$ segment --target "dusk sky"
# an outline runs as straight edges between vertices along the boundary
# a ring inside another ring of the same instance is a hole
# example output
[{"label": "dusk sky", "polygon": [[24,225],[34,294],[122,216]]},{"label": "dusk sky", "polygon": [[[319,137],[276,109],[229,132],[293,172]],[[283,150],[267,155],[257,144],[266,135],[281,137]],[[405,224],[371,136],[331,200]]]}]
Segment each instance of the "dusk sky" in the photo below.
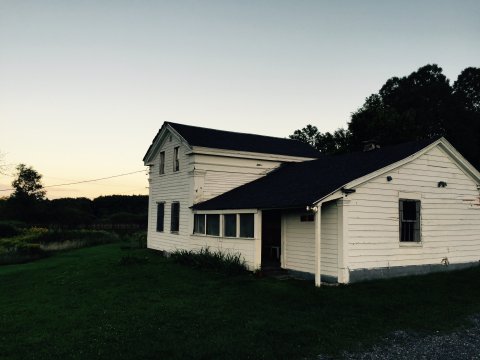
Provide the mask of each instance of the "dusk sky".
[{"label": "dusk sky", "polygon": [[[407,75],[429,62],[438,64],[452,83],[467,66],[480,67],[480,1],[240,1],[0,1],[0,148],[12,174],[15,164],[22,163],[32,166],[43,175],[44,186],[86,180],[143,170],[142,157],[164,120],[220,129],[285,137],[309,123],[316,125],[321,131],[332,131],[347,124],[350,114],[362,105],[366,97],[377,91],[389,77]],[[128,194],[147,194],[147,176],[142,173],[91,183],[47,189],[49,198]],[[0,189],[9,189],[13,177],[0,175]]]}]

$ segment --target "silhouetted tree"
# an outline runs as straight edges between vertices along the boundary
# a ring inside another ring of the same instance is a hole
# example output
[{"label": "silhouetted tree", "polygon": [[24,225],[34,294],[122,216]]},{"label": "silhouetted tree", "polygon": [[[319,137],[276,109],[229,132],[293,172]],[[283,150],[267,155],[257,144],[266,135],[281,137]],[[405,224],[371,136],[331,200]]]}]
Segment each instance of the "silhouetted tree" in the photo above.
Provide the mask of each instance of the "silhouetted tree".
[{"label": "silhouetted tree", "polygon": [[393,77],[387,80],[378,93],[370,95],[362,106],[352,114],[347,130],[339,129],[333,134],[328,133],[320,134],[315,126],[310,125],[301,130],[297,130],[291,137],[310,143],[322,152],[333,153],[348,150],[361,150],[364,141],[373,140],[382,145],[387,145],[416,140],[444,136],[475,166],[480,167],[480,68],[469,67],[462,71],[452,87],[439,66],[431,63],[404,77]]},{"label": "silhouetted tree", "polygon": [[456,96],[466,110],[472,112],[476,113],[480,113],[480,68],[469,67],[463,70],[456,80],[453,85],[453,91]]},{"label": "silhouetted tree", "polygon": [[349,131],[341,128],[336,130],[333,134],[329,132],[323,133],[319,132],[317,127],[312,125],[307,125],[303,129],[295,130],[294,134],[289,136],[289,138],[298,140],[307,143],[321,152],[327,154],[332,154],[345,152],[349,150],[350,144],[350,135]]},{"label": "silhouetted tree", "polygon": [[16,167],[17,172],[14,180],[12,184],[14,191],[10,196],[7,201],[5,212],[6,217],[10,219],[24,221],[30,223],[34,223],[43,222],[47,214],[45,196],[45,191],[41,182],[42,175],[41,175],[31,167],[27,167],[25,164],[21,164]]},{"label": "silhouetted tree", "polygon": [[14,191],[11,196],[13,198],[21,199],[44,200],[46,193],[41,182],[42,175],[41,175],[35,170],[31,167],[28,167],[24,164],[19,164],[16,168],[17,172],[15,176],[16,177],[12,184]]}]

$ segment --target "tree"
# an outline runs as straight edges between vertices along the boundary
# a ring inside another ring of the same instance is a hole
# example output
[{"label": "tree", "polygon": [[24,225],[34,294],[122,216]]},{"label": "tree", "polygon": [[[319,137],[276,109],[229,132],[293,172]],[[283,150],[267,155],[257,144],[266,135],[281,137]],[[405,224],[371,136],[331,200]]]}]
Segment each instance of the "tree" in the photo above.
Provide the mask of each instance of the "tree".
[{"label": "tree", "polygon": [[463,70],[453,85],[453,92],[457,97],[459,102],[461,102],[463,106],[467,111],[475,113],[480,113],[480,68],[469,67]]},{"label": "tree", "polygon": [[452,123],[455,117],[455,105],[449,81],[442,73],[441,68],[434,64],[424,66],[406,77],[393,77],[384,84],[378,93],[367,98],[363,106],[352,114],[348,127],[352,135],[352,146],[357,149],[361,148],[363,141],[372,139],[384,145],[426,138],[432,138],[446,135],[448,128]]},{"label": "tree", "polygon": [[27,199],[37,201],[46,199],[45,198],[46,193],[41,182],[42,175],[41,175],[35,170],[31,167],[28,167],[24,164],[19,164],[16,168],[17,172],[15,176],[16,177],[12,184],[15,192],[10,196],[15,199]]},{"label": "tree", "polygon": [[328,154],[332,154],[345,152],[349,150],[350,138],[350,132],[342,128],[336,130],[333,134],[329,132],[323,133],[319,132],[317,127],[310,124],[299,130],[295,130],[294,134],[289,136],[289,138],[298,140],[307,143],[323,153]]},{"label": "tree", "polygon": [[428,138],[444,136],[475,166],[480,167],[480,68],[465,68],[452,86],[437,64],[428,64],[407,76],[389,78],[378,92],[367,97],[364,104],[352,114],[347,130],[341,129],[332,134],[328,133],[320,134],[315,126],[310,125],[301,130],[296,130],[292,137],[312,144],[322,152],[329,153],[356,150],[361,150],[364,141],[372,140],[382,145],[389,145]]}]

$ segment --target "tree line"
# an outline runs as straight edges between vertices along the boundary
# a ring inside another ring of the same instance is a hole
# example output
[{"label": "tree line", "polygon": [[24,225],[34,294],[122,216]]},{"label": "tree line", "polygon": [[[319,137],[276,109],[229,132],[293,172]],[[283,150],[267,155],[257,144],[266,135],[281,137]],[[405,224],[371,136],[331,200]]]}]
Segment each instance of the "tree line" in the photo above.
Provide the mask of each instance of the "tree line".
[{"label": "tree line", "polygon": [[84,197],[76,198],[63,198],[50,200],[46,198],[46,192],[41,181],[42,177],[36,170],[24,164],[16,166],[16,173],[12,185],[14,192],[8,197],[0,199],[0,220],[7,221],[19,221],[28,224],[73,228],[80,227],[100,227],[126,225],[136,228],[146,228],[148,215],[148,196],[140,195],[121,195],[101,196],[92,200]]},{"label": "tree line", "polygon": [[444,136],[476,167],[480,169],[480,68],[470,67],[463,70],[452,85],[442,72],[442,68],[434,63],[421,67],[407,76],[389,78],[378,92],[367,97],[363,105],[352,114],[346,129],[341,128],[333,132],[321,133],[315,125],[309,125],[295,131],[290,137],[310,144],[323,153],[332,154],[361,150],[364,141],[373,141],[381,145],[390,145],[405,142]]}]

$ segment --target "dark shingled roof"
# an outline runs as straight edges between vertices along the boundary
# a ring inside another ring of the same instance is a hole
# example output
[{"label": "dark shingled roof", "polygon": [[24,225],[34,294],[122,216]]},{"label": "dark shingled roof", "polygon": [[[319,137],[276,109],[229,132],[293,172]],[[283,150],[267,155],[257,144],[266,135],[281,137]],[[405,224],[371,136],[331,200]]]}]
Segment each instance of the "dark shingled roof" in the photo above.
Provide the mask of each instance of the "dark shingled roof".
[{"label": "dark shingled roof", "polygon": [[439,138],[412,142],[377,149],[366,152],[356,152],[340,155],[325,155],[316,160],[294,163],[287,163],[263,177],[234,189],[204,202],[196,204],[192,208],[196,210],[252,209],[267,209],[305,207],[324,197],[352,181],[410,156],[416,153],[437,140]]},{"label": "dark shingled roof", "polygon": [[192,146],[241,151],[302,157],[317,158],[321,155],[317,150],[309,145],[297,140],[250,134],[226,131],[186,125],[169,122],[165,122],[172,127]]}]

